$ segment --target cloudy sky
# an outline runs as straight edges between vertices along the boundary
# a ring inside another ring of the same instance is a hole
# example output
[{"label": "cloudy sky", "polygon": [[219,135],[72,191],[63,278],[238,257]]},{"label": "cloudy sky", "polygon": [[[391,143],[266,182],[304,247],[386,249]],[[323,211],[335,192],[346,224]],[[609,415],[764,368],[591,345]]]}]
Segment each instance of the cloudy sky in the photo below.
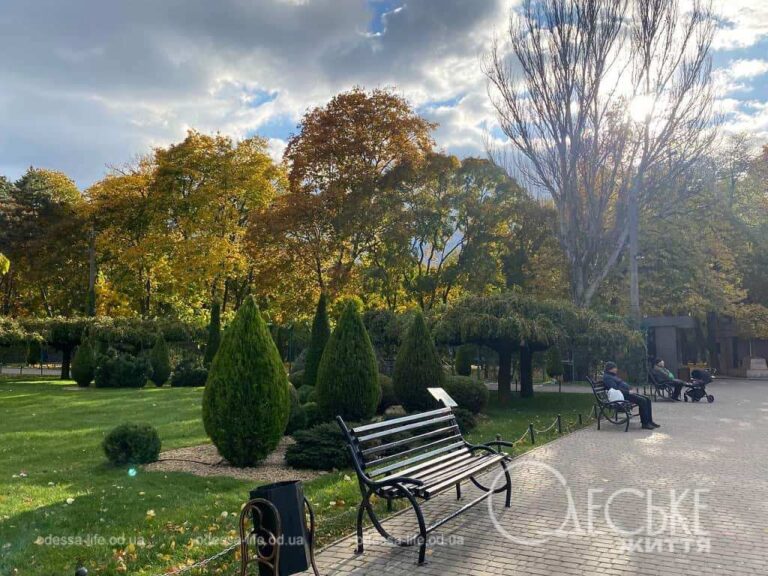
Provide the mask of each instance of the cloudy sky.
[{"label": "cloudy sky", "polygon": [[[462,155],[482,153],[484,133],[495,125],[479,63],[494,33],[502,32],[513,0],[0,0],[0,173],[15,179],[30,165],[66,171],[83,188],[100,178],[108,165],[119,165],[156,146],[180,140],[189,128],[244,137],[257,133],[267,138],[276,157],[306,108],[325,103],[333,93],[355,86],[396,88],[425,116],[441,124],[435,135],[440,148]],[[729,131],[747,130],[768,141],[768,0],[715,0],[720,22],[713,58]]]}]

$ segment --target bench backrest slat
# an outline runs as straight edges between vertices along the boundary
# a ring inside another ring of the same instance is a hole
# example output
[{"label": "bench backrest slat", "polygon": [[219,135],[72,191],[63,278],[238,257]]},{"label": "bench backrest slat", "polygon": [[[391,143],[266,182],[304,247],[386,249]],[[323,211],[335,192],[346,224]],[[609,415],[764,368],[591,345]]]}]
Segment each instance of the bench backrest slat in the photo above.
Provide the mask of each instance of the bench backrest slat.
[{"label": "bench backrest slat", "polygon": [[596,398],[600,404],[609,404],[610,402],[607,395],[607,391],[603,382],[599,381],[596,382],[589,377],[587,379],[591,386],[594,394]]},{"label": "bench backrest slat", "polygon": [[371,478],[401,474],[403,470],[419,469],[433,461],[450,460],[468,452],[468,446],[461,434],[455,416],[447,407],[348,429],[342,419],[338,420],[349,441],[353,456],[360,468]]}]

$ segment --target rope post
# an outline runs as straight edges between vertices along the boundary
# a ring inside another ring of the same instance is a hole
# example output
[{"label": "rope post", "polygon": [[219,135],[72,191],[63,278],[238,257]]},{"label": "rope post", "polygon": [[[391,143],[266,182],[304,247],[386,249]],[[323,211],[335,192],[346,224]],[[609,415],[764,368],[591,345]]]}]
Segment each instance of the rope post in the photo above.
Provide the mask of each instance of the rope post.
[{"label": "rope post", "polygon": [[532,423],[529,423],[529,433],[532,445],[533,444],[535,444],[535,437],[534,428]]},{"label": "rope post", "polygon": [[559,413],[557,416],[557,428],[558,434],[562,434],[562,421],[561,416]]},{"label": "rope post", "polygon": [[578,413],[578,425],[581,426],[583,425],[582,414],[580,413]]}]

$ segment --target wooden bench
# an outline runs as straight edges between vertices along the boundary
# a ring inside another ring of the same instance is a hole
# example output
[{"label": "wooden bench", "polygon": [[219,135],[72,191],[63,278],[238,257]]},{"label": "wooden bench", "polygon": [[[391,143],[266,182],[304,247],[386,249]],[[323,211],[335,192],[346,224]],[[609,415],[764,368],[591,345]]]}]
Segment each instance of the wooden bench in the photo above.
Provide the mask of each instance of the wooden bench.
[{"label": "wooden bench", "polygon": [[[366,512],[377,531],[385,538],[397,546],[410,546],[419,543],[419,565],[424,562],[428,534],[450,520],[496,493],[506,492],[505,506],[509,508],[511,501],[511,481],[506,465],[510,457],[501,451],[501,447],[513,444],[499,440],[475,446],[463,438],[454,415],[449,407],[352,428],[348,427],[340,416],[337,421],[346,439],[358,480],[362,497],[357,516],[357,553],[363,553],[363,519]],[[374,495],[386,500],[390,509],[393,500],[407,499],[414,510],[419,528],[418,534],[405,538],[395,538],[385,530],[375,512],[370,498]],[[455,488],[458,501],[461,497],[461,483],[465,481],[470,481],[485,493],[444,518],[428,526],[425,521],[420,504],[420,500],[429,500],[447,490]],[[485,486],[475,477],[497,465],[506,478],[502,487]]]},{"label": "wooden bench", "polygon": [[639,415],[639,413],[633,412],[633,408],[637,405],[627,400],[617,401],[609,401],[604,383],[600,380],[594,380],[588,376],[587,379],[591,386],[596,400],[595,410],[596,414],[598,431],[601,427],[601,419],[604,418],[610,422],[617,425],[625,425],[625,432],[628,431],[629,425],[632,418]]}]

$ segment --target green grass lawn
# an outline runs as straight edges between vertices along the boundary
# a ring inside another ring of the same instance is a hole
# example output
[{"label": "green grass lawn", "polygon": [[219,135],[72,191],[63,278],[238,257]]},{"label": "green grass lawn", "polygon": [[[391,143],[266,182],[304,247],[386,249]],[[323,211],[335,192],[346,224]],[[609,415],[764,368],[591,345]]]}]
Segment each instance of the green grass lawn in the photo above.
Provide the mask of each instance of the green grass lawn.
[{"label": "green grass lawn", "polygon": [[[145,575],[160,573],[216,553],[237,537],[237,515],[253,483],[225,478],[204,478],[182,473],[139,472],[135,477],[106,463],[100,444],[105,433],[120,422],[135,421],[150,423],[158,428],[164,450],[207,442],[200,415],[202,389],[169,388],[72,390],[73,383],[47,379],[0,377],[0,574],[54,576],[74,573],[77,562],[82,561],[92,575],[132,574]],[[507,440],[518,439],[530,421],[541,430],[560,412],[566,425],[576,423],[576,413],[589,414],[591,397],[579,394],[541,394],[530,400],[516,399],[511,408],[490,407],[470,439],[477,442],[493,439],[497,433]],[[317,513],[320,546],[354,530],[355,506],[360,497],[353,473],[344,471],[326,475],[305,485],[305,491]],[[238,563],[233,553],[203,574],[236,574]],[[550,440],[558,435],[550,433],[536,442]],[[527,441],[516,452],[531,448]]]}]

